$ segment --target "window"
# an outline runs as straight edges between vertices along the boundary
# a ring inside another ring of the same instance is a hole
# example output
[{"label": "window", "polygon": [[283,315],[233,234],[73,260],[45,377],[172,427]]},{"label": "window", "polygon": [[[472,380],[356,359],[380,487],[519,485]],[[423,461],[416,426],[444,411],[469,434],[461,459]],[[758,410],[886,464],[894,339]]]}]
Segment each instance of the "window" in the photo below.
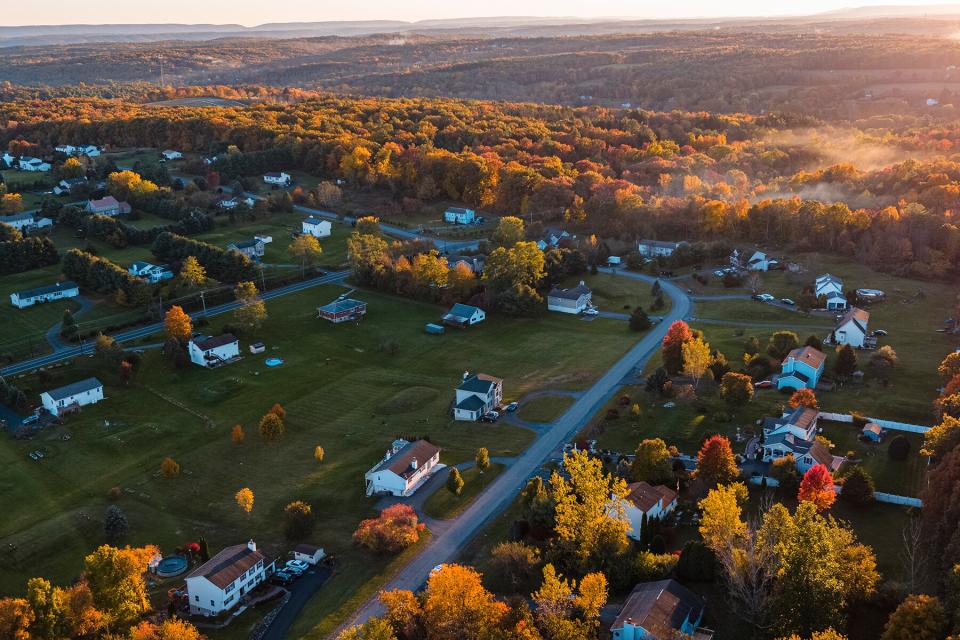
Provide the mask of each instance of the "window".
[{"label": "window", "polygon": [[196,595],[195,597],[195,601],[198,602],[199,602],[199,595]]},{"label": "window", "polygon": [[210,602],[211,607],[215,606],[215,604],[214,600],[211,599]]}]

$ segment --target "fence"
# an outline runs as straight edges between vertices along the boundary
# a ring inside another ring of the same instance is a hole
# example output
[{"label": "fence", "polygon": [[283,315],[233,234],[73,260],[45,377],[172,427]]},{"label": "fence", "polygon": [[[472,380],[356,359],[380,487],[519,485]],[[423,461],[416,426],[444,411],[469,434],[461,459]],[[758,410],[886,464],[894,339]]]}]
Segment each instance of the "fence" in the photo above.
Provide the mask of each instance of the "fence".
[{"label": "fence", "polygon": [[[914,433],[926,433],[931,427],[868,417],[867,420],[876,424],[884,429],[902,431]],[[820,412],[819,417],[825,420],[846,423],[852,423],[854,419],[852,415],[826,412]]]},{"label": "fence", "polygon": [[918,498],[878,492],[874,492],[874,499],[879,502],[916,507],[922,507],[922,501]]}]

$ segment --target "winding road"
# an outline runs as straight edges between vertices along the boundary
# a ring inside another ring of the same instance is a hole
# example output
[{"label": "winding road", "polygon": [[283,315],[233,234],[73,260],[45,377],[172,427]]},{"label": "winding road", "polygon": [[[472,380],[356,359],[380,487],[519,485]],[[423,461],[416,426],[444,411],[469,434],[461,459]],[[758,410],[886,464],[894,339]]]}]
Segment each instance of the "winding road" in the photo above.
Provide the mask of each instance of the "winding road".
[{"label": "winding road", "polygon": [[[597,410],[618,392],[625,380],[633,378],[659,349],[663,336],[674,321],[688,318],[692,310],[691,300],[684,291],[672,283],[661,279],[662,290],[672,299],[671,309],[657,325],[637,343],[598,380],[578,397],[572,406],[546,430],[542,432],[534,443],[521,455],[457,517],[449,521],[444,529],[434,533],[426,547],[383,586],[384,590],[402,589],[415,590],[425,581],[434,567],[451,560],[484,526],[508,507],[525,484],[551,456],[576,434]],[[358,624],[383,613],[383,609],[375,595],[360,607],[348,621],[330,637],[335,637],[343,629]],[[652,283],[656,278],[626,271],[628,277]],[[623,271],[616,271],[617,275],[624,275]]]}]

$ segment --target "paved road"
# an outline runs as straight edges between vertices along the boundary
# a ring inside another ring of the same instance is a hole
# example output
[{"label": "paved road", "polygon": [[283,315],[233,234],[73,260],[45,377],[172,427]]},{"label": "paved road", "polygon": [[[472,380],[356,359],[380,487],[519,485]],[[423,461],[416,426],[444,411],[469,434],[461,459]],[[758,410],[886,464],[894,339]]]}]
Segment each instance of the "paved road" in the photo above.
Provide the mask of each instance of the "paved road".
[{"label": "paved road", "polygon": [[[660,285],[673,302],[670,313],[602,376],[595,384],[581,395],[566,413],[562,416],[483,492],[474,501],[459,517],[450,521],[447,529],[433,536],[427,546],[384,586],[384,590],[401,589],[414,590],[426,580],[431,569],[437,565],[451,560],[463,546],[493,518],[505,510],[528,480],[553,453],[578,432],[596,411],[601,406],[617,393],[624,379],[633,375],[636,369],[642,369],[649,358],[656,353],[669,326],[675,320],[686,318],[691,310],[690,300],[683,291],[671,283],[662,281]],[[374,597],[359,608],[345,626],[355,625],[384,612]],[[654,278],[628,272],[628,277],[653,283]]]},{"label": "paved road", "polygon": [[311,569],[290,587],[291,596],[263,635],[261,640],[285,640],[288,630],[305,605],[328,579],[333,571],[327,567],[316,567]]},{"label": "paved road", "polygon": [[[92,353],[93,343],[86,342],[81,346],[71,346],[58,350],[51,354],[7,366],[0,370],[0,375],[12,375],[28,371],[87,353]],[[350,271],[341,271],[326,274],[312,279],[287,285],[264,293],[261,297],[266,301],[320,285],[339,283],[348,275]],[[126,342],[147,336],[162,330],[163,323],[159,322],[112,334],[117,343]],[[204,311],[199,311],[191,314],[191,318],[211,317],[232,311],[241,306],[239,302],[235,301],[211,307]]]}]

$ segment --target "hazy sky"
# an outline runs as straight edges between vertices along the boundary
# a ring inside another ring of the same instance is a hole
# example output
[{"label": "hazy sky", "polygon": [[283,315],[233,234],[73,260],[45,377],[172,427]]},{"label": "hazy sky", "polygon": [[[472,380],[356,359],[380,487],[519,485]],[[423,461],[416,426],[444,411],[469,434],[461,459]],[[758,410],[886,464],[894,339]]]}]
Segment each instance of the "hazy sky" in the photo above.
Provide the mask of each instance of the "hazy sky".
[{"label": "hazy sky", "polygon": [[602,0],[594,2],[579,0],[486,0],[482,2],[466,2],[454,0],[367,0],[360,2],[345,2],[341,0],[282,0],[266,3],[261,0],[161,0],[153,2],[121,2],[117,0],[86,0],[82,2],[52,2],[5,0],[0,15],[1,25],[135,23],[238,23],[250,26],[269,22],[380,19],[412,20],[490,16],[572,16],[595,17],[616,16],[650,18],[722,16],[796,15],[814,13],[852,6],[904,4],[931,4],[930,0],[772,0],[734,0],[726,2],[711,0],[682,0],[671,2],[660,0]]}]

